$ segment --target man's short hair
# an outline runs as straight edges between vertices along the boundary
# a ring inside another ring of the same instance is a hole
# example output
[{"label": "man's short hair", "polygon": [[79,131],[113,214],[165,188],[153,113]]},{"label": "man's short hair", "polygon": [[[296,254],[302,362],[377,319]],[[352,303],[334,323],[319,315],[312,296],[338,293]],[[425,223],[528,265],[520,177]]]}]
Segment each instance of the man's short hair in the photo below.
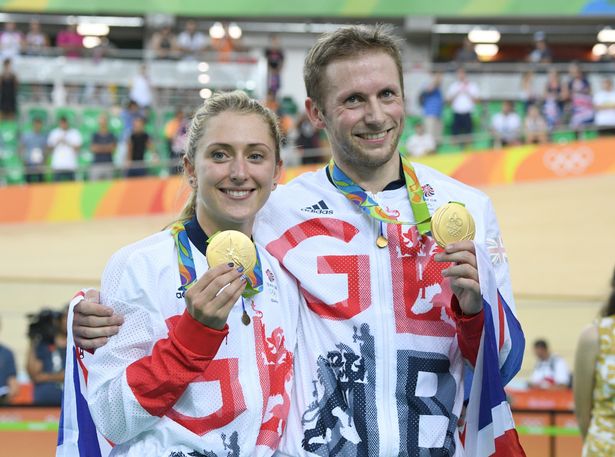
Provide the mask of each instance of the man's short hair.
[{"label": "man's short hair", "polygon": [[534,343],[534,348],[540,348],[546,350],[548,349],[548,344],[546,340],[542,339],[537,339]]},{"label": "man's short hair", "polygon": [[322,34],[307,54],[304,64],[304,80],[307,94],[321,110],[324,106],[324,80],[326,67],[333,61],[356,57],[362,54],[373,52],[383,52],[391,56],[397,66],[403,97],[403,73],[399,40],[392,32],[393,28],[389,25],[379,24],[373,26],[359,25],[340,28],[333,32]]}]

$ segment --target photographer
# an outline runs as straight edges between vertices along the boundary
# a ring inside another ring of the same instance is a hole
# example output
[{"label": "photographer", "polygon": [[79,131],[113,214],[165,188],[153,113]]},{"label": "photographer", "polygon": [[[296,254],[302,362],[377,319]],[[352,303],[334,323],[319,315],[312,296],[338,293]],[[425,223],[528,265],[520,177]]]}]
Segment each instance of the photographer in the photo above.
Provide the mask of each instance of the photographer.
[{"label": "photographer", "polygon": [[39,314],[28,316],[31,320],[28,332],[30,343],[27,356],[27,372],[34,386],[34,404],[39,405],[59,406],[61,402],[64,377],[64,369],[66,357],[66,326],[67,310],[60,312],[44,309]]}]

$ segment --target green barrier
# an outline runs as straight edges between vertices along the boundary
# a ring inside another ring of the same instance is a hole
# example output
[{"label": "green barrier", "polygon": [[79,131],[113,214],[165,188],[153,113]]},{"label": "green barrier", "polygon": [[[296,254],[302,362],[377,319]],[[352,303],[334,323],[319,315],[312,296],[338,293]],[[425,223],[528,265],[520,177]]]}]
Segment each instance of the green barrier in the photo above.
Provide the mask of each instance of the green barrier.
[{"label": "green barrier", "polygon": [[27,421],[22,422],[0,422],[0,432],[5,431],[49,431],[56,432],[58,429],[59,425],[57,422]]},{"label": "green barrier", "polygon": [[577,436],[580,434],[577,427],[568,427],[546,426],[516,426],[517,434],[524,435],[529,435],[552,436]]}]

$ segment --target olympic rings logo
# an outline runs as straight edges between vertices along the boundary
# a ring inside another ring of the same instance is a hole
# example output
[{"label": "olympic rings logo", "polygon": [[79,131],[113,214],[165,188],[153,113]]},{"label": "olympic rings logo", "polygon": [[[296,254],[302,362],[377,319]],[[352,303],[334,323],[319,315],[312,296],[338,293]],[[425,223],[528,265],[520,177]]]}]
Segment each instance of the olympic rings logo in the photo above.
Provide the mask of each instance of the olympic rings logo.
[{"label": "olympic rings logo", "polygon": [[551,149],[546,152],[543,157],[543,162],[547,169],[548,169],[558,176],[575,175],[583,174],[586,170],[594,161],[594,154],[591,148],[584,146],[576,148],[565,147],[561,149]]}]

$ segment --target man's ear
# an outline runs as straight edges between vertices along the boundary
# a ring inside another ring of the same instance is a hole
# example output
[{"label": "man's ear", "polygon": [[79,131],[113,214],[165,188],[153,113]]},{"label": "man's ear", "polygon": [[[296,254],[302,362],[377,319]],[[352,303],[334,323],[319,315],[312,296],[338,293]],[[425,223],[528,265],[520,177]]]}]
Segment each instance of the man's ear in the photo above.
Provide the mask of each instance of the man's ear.
[{"label": "man's ear", "polygon": [[325,129],[324,115],[317,105],[315,101],[309,97],[307,97],[305,103],[306,113],[312,124],[315,128],[320,129]]}]

